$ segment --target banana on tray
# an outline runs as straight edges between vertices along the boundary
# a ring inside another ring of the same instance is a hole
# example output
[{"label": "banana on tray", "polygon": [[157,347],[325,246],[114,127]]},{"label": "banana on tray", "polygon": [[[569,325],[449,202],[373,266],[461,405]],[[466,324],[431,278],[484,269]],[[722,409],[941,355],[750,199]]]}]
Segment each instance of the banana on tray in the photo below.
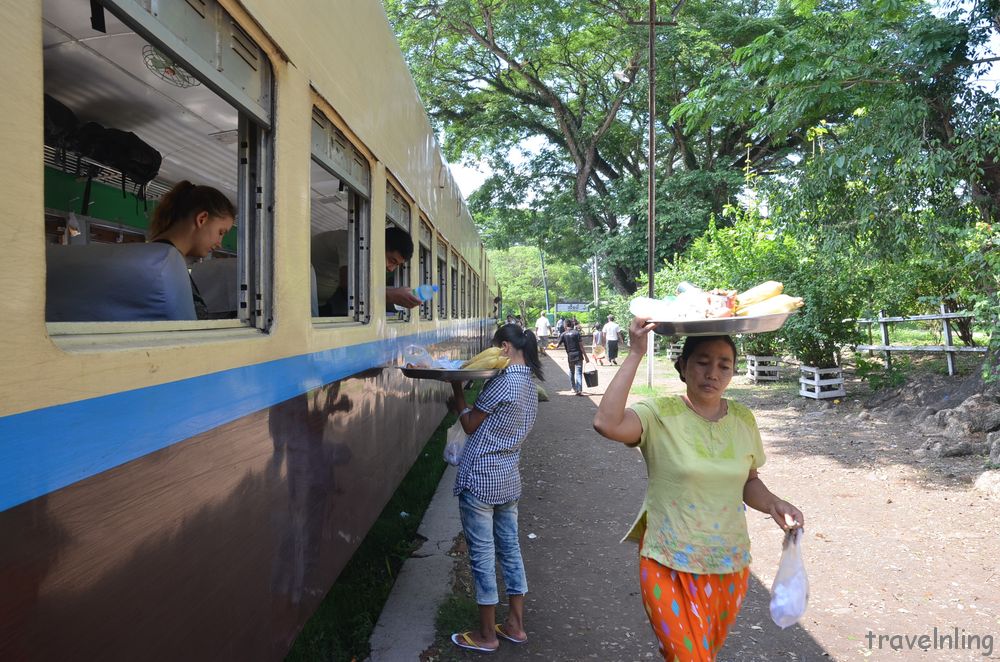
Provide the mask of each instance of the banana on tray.
[{"label": "banana on tray", "polygon": [[467,361],[462,365],[462,369],[469,370],[482,370],[505,369],[509,364],[509,358],[502,355],[500,348],[495,347],[491,347],[481,352],[471,359]]}]

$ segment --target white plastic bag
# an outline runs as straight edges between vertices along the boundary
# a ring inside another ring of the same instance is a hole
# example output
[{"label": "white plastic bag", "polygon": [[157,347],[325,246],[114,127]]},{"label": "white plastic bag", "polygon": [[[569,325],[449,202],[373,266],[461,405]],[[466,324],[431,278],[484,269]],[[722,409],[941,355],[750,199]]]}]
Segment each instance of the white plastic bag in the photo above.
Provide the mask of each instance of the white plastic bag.
[{"label": "white plastic bag", "polygon": [[460,463],[467,437],[460,421],[456,421],[456,423],[447,430],[447,439],[443,454],[444,460],[449,464],[457,466]]},{"label": "white plastic bag", "polygon": [[424,347],[416,345],[408,345],[403,350],[403,363],[405,367],[422,368],[432,368],[435,364],[435,360]]},{"label": "white plastic bag", "polygon": [[784,629],[796,623],[804,614],[807,606],[809,589],[808,580],[802,559],[801,540],[804,534],[801,526],[786,531],[778,570],[772,585],[770,607],[771,619],[780,627]]}]

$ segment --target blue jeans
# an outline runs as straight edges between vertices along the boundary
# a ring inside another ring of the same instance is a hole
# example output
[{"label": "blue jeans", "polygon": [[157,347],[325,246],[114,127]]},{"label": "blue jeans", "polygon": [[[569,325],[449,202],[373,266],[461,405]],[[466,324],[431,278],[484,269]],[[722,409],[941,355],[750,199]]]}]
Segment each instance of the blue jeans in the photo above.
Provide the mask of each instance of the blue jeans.
[{"label": "blue jeans", "polygon": [[518,539],[517,500],[498,505],[488,504],[478,499],[467,489],[459,495],[460,512],[464,535],[469,549],[469,555],[476,591],[476,602],[481,605],[496,605],[499,601],[495,568],[497,556],[499,558],[508,595],[524,595],[528,589]]},{"label": "blue jeans", "polygon": [[583,387],[583,361],[569,361],[569,375],[571,388],[578,393],[582,391]]}]

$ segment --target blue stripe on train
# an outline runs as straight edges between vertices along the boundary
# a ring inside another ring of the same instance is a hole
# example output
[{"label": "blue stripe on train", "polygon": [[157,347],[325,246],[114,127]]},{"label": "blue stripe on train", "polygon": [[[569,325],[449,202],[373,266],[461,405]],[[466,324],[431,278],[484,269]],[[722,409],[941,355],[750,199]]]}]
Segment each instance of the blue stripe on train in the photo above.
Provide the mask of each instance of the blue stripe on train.
[{"label": "blue stripe on train", "polygon": [[404,344],[431,344],[462,333],[466,328],[453,326],[446,329],[317,352],[234,369],[183,380],[22,413],[0,418],[0,512],[278,403],[323,385],[375,367],[393,364]]}]

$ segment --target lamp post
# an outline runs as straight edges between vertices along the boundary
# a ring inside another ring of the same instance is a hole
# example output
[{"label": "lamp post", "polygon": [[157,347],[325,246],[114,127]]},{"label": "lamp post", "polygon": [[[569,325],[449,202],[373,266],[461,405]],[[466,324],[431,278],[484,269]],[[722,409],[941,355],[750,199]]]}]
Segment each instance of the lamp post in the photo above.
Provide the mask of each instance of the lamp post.
[{"label": "lamp post", "polygon": [[[678,0],[672,9],[670,21],[657,21],[656,0],[649,0],[648,16],[646,21],[628,21],[632,25],[643,25],[648,27],[648,109],[649,115],[648,138],[648,165],[647,252],[648,296],[654,299],[655,251],[655,85],[656,72],[655,49],[655,31],[657,26],[666,25],[675,26],[677,17],[687,0]],[[650,333],[647,337],[647,386],[651,387],[653,378],[654,334]],[[615,75],[620,81],[631,83],[631,78]]]},{"label": "lamp post", "polygon": [[541,268],[545,300],[545,314],[548,315],[549,311],[549,293],[547,285],[547,280],[544,261],[544,252],[540,244],[539,246],[541,266]]},{"label": "lamp post", "polygon": [[[656,0],[649,0],[648,29],[648,72],[649,77],[648,90],[649,123],[648,130],[648,179],[647,246],[648,298],[654,298],[655,246],[655,93],[656,69],[655,48]],[[648,333],[647,338],[647,364],[646,377],[647,387],[652,387],[653,380],[655,349],[654,333]]]}]

